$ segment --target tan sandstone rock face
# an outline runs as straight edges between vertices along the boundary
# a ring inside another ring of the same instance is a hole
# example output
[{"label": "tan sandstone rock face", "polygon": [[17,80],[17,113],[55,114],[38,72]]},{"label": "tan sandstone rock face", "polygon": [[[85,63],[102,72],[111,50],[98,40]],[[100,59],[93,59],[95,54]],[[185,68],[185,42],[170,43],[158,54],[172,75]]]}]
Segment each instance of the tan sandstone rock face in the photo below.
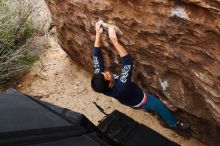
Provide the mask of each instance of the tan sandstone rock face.
[{"label": "tan sandstone rock face", "polygon": [[[211,145],[217,145],[220,141],[220,2],[217,0],[123,0],[45,0],[52,14],[53,21],[57,29],[59,41],[63,49],[79,64],[92,73],[92,59],[91,54],[95,36],[94,26],[95,22],[101,19],[108,23],[113,24],[119,27],[123,34],[119,36],[119,40],[126,48],[132,57],[134,63],[133,76],[133,80],[145,89],[149,86],[153,87],[149,90],[155,90],[163,100],[169,101],[175,105],[178,109],[176,114],[190,122],[194,132],[194,136]],[[104,55],[106,65],[106,69],[116,68],[120,65],[118,61],[119,57],[116,51],[112,45],[105,30],[103,37],[103,44],[102,51]]]}]

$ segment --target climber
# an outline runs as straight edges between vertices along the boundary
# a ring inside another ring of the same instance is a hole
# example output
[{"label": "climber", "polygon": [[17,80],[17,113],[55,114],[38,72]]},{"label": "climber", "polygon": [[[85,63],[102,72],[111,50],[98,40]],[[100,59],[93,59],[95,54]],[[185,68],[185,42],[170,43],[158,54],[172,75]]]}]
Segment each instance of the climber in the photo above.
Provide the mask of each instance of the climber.
[{"label": "climber", "polygon": [[109,36],[111,41],[118,52],[120,56],[121,66],[121,75],[116,75],[108,71],[104,71],[104,63],[102,58],[100,45],[101,43],[101,35],[103,31],[103,26],[102,28],[103,21],[101,20],[95,24],[96,33],[96,37],[94,46],[93,51],[93,60],[95,72],[93,76],[91,81],[91,85],[94,91],[105,94],[105,95],[110,96],[116,99],[121,103],[128,106],[138,109],[143,109],[146,111],[152,111],[157,114],[161,117],[168,127],[173,128],[188,129],[190,124],[177,121],[175,117],[171,111],[157,98],[148,92],[143,92],[135,83],[131,81],[132,73],[132,60],[128,54],[126,50],[119,42],[114,27],[110,27],[108,30]]}]

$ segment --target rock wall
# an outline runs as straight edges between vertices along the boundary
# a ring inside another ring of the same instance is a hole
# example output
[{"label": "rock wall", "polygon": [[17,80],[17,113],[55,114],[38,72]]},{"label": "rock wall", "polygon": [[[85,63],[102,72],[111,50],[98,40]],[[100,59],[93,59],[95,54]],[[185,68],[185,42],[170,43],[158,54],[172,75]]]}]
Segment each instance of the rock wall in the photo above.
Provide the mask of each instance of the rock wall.
[{"label": "rock wall", "polygon": [[[119,36],[121,42],[127,49],[134,61],[134,67],[133,78],[142,88],[153,87],[149,90],[155,90],[162,99],[169,101],[179,108],[176,113],[181,118],[185,118],[191,123],[194,136],[211,145],[217,145],[220,141],[220,4],[219,0],[61,0],[45,0],[52,14],[53,21],[57,29],[58,33],[59,42],[64,50],[79,64],[92,73],[92,62],[91,53],[95,36],[94,25],[97,20],[101,19],[108,23],[118,26],[124,35]],[[118,68],[120,64],[118,61],[119,56],[111,44],[106,32],[103,36],[103,52],[107,69]]]}]

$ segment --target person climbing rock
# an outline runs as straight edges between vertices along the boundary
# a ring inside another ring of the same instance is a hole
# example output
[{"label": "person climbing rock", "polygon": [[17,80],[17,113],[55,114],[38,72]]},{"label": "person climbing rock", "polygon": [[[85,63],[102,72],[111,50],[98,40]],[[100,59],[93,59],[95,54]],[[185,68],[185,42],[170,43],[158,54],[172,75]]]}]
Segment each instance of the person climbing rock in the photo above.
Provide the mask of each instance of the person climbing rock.
[{"label": "person climbing rock", "polygon": [[179,122],[171,111],[157,98],[149,92],[143,92],[141,88],[131,80],[132,74],[133,65],[132,60],[129,55],[125,48],[119,43],[114,27],[109,27],[108,29],[109,37],[114,46],[118,52],[120,56],[121,66],[121,72],[118,76],[109,71],[104,71],[104,64],[101,52],[101,35],[103,32],[103,26],[102,28],[103,21],[101,20],[95,24],[96,33],[96,37],[93,52],[94,74],[91,81],[91,85],[94,91],[105,94],[105,95],[110,96],[116,99],[121,103],[130,107],[138,109],[143,109],[146,111],[152,111],[160,116],[165,123],[168,127],[172,128],[189,129],[189,124],[187,123]]}]

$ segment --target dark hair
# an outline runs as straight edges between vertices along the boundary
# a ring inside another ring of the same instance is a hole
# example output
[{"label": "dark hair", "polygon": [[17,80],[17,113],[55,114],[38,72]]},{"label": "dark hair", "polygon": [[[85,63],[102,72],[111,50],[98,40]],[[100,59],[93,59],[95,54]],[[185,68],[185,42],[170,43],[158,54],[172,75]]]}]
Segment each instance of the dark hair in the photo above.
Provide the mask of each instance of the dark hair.
[{"label": "dark hair", "polygon": [[91,85],[94,91],[101,93],[103,93],[108,90],[109,81],[107,81],[104,79],[104,75],[101,73],[97,73],[99,74],[94,74],[91,81]]}]

